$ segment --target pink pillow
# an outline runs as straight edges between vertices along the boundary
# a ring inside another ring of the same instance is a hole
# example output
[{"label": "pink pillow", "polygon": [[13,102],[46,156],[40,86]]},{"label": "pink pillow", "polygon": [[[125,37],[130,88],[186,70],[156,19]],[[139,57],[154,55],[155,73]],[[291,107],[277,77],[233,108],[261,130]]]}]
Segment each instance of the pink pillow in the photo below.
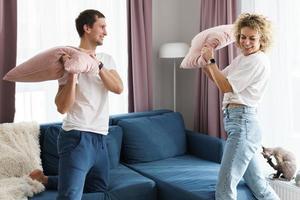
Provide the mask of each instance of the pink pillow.
[{"label": "pink pillow", "polygon": [[[88,54],[84,52],[82,52],[78,49],[74,47],[54,47],[38,54],[21,64],[17,66],[11,70],[4,76],[4,80],[19,82],[37,82],[49,80],[55,80],[61,78],[63,75],[65,70],[71,73],[81,73],[90,71],[93,68],[98,66],[97,61]],[[60,61],[60,57],[65,54],[69,54],[71,58],[65,62],[65,67]]]},{"label": "pink pillow", "polygon": [[198,34],[193,38],[191,43],[191,47],[189,51],[183,60],[180,67],[188,69],[189,68],[199,68],[207,64],[205,60],[202,58],[201,53],[201,49],[205,46],[211,47],[216,50],[220,49],[234,42],[235,40],[233,32],[233,25],[231,24],[229,25],[222,25],[207,29],[203,31]]}]

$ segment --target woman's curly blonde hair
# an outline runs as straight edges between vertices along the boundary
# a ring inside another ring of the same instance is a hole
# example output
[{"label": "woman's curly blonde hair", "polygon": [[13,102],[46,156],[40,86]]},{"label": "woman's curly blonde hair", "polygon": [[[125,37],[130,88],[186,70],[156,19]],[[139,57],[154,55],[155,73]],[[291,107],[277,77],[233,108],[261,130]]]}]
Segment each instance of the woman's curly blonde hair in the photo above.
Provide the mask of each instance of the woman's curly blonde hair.
[{"label": "woman's curly blonde hair", "polygon": [[243,13],[238,18],[235,22],[234,27],[234,32],[237,46],[240,48],[240,37],[241,29],[245,27],[248,27],[252,29],[257,30],[260,35],[260,50],[264,52],[271,46],[272,42],[272,30],[271,23],[267,18],[262,15],[257,14]]}]

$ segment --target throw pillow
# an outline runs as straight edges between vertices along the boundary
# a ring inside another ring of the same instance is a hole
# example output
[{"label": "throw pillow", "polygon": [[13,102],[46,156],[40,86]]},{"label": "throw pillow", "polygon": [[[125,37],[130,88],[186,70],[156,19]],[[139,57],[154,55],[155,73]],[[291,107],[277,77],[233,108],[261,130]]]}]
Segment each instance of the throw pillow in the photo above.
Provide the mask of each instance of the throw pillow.
[{"label": "throw pillow", "polygon": [[59,159],[57,149],[57,140],[61,126],[62,125],[52,125],[47,127],[45,131],[42,132],[43,128],[41,126],[41,133],[43,138],[42,145],[42,154],[41,154],[44,173],[47,175],[57,175],[58,173],[58,165]]},{"label": "throw pillow", "polygon": [[198,34],[193,38],[191,43],[191,47],[189,51],[183,60],[181,64],[181,68],[199,68],[207,64],[207,62],[202,58],[201,53],[201,49],[205,46],[210,47],[216,50],[220,49],[234,42],[235,40],[233,32],[233,25],[231,24],[229,25],[222,25],[211,28],[203,31]]},{"label": "throw pillow", "polygon": [[[17,66],[11,70],[5,75],[3,79],[8,81],[23,82],[36,82],[60,79],[63,75],[65,70],[71,73],[81,73],[90,71],[93,67],[98,67],[98,63],[92,56],[87,53],[83,52],[78,49],[74,47],[54,47],[38,54],[21,64]],[[61,56],[67,53],[71,58],[65,62],[65,65],[62,64],[60,60]]]},{"label": "throw pillow", "polygon": [[123,132],[122,133],[122,128],[118,126],[110,126],[109,129],[109,133],[106,137],[106,140],[109,157],[110,163],[110,169],[112,169],[118,167],[120,161],[120,157],[122,140]]},{"label": "throw pillow", "polygon": [[122,127],[123,131],[122,157],[125,162],[130,163],[134,163],[147,162],[169,158],[174,156],[183,155],[186,151],[186,139],[184,123],[181,114],[172,112],[160,115],[145,117],[132,118],[124,119],[119,120],[118,125]]}]

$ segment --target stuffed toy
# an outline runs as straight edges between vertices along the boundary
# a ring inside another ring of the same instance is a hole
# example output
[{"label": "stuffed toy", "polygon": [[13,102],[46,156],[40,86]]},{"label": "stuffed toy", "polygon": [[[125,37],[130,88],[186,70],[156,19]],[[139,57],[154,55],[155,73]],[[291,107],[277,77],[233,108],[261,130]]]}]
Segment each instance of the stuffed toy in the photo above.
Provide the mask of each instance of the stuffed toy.
[{"label": "stuffed toy", "polygon": [[[285,179],[289,181],[293,179],[295,176],[297,169],[297,163],[294,154],[280,147],[272,148],[261,147],[263,148],[262,154],[267,161],[270,165],[271,167],[277,171],[276,174],[274,174],[273,178],[281,178]],[[276,160],[276,164],[273,163],[272,158],[273,156]]]}]

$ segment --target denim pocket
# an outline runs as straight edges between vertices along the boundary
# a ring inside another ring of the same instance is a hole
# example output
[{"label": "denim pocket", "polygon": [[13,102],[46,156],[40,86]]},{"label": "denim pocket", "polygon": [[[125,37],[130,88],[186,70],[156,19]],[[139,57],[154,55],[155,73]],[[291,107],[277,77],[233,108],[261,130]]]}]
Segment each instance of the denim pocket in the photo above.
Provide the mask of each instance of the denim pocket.
[{"label": "denim pocket", "polygon": [[247,130],[246,135],[247,141],[255,144],[260,144],[262,139],[260,128],[258,122],[255,120],[247,120],[246,127],[247,125]]},{"label": "denim pocket", "polygon": [[59,135],[58,138],[58,154],[60,155],[64,154],[69,153],[79,146],[81,139],[81,132],[76,130],[66,131],[64,131],[62,130]]},{"label": "denim pocket", "polygon": [[246,126],[247,120],[241,117],[233,117],[229,118],[225,118],[224,121],[224,128],[227,134],[229,134],[233,132],[238,132],[242,134],[242,133],[246,131]]}]

